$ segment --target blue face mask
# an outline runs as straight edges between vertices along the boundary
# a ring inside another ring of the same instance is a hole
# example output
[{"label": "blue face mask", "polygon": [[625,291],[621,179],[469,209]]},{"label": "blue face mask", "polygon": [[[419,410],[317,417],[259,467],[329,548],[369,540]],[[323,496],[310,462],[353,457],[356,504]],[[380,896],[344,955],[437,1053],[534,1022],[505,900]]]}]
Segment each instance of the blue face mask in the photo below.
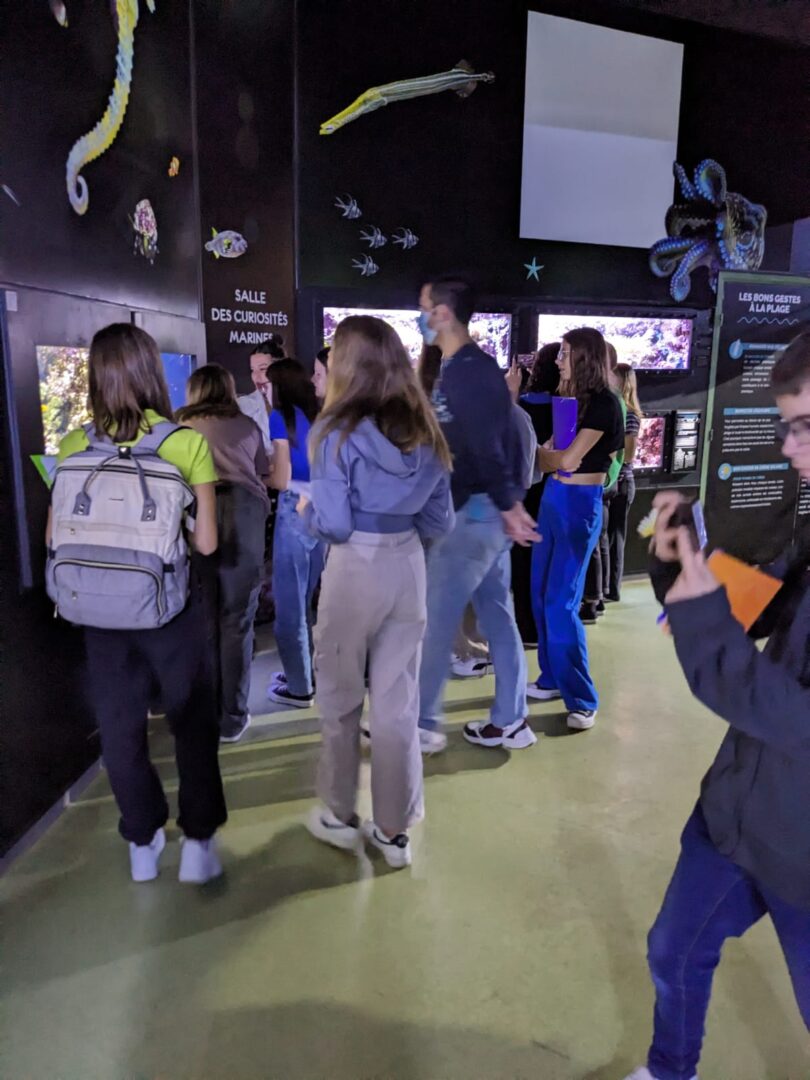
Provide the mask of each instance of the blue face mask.
[{"label": "blue face mask", "polygon": [[437,332],[429,327],[428,322],[430,315],[424,311],[420,311],[418,321],[420,331],[424,341],[427,345],[431,345],[435,343],[437,336]]}]

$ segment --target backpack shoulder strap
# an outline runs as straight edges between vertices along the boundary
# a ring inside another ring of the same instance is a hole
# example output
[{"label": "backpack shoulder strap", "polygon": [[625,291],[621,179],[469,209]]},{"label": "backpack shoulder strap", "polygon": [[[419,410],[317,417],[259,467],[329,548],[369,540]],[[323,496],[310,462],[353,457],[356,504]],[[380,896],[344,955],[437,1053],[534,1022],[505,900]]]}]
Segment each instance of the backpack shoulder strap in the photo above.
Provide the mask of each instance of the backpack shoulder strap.
[{"label": "backpack shoulder strap", "polygon": [[132,449],[136,455],[156,455],[163,444],[171,435],[180,430],[181,426],[170,421],[164,421],[154,425],[151,431],[144,435]]},{"label": "backpack shoulder strap", "polygon": [[101,452],[111,456],[117,454],[117,447],[113,442],[111,438],[105,434],[99,434],[91,421],[86,424],[82,427],[88,442],[88,449]]}]

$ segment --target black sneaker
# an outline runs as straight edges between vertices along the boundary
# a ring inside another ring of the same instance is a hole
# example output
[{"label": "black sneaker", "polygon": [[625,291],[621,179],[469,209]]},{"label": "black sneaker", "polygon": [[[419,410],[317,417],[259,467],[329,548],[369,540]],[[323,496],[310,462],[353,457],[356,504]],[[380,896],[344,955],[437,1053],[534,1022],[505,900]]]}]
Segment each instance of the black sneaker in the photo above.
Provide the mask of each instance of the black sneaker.
[{"label": "black sneaker", "polygon": [[311,708],[314,703],[314,697],[312,694],[306,695],[296,695],[291,693],[287,687],[279,684],[271,684],[267,691],[267,696],[269,700],[279,704],[302,709]]},{"label": "black sneaker", "polygon": [[596,617],[602,617],[605,613],[605,602],[601,599],[596,605]]},{"label": "black sneaker", "polygon": [[597,620],[597,606],[596,602],[584,601],[581,606],[579,616],[583,625],[595,625]]},{"label": "black sneaker", "polygon": [[251,723],[251,717],[249,713],[241,720],[233,720],[223,721],[220,725],[220,743],[235,743],[239,741],[248,729]]}]

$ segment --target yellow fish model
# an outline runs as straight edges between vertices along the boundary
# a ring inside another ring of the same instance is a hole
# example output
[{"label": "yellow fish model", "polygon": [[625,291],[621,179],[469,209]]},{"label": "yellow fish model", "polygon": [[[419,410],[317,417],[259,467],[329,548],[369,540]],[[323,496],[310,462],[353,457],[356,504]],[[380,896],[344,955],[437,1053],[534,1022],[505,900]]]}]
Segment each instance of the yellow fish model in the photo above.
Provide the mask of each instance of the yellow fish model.
[{"label": "yellow fish model", "polygon": [[322,124],[320,128],[320,135],[329,135],[362,116],[390,103],[452,90],[461,98],[469,97],[479,82],[491,83],[495,77],[492,72],[476,73],[468,61],[462,60],[451,70],[433,75],[398,81],[369,89],[359,96],[351,105]]},{"label": "yellow fish model", "polygon": [[[116,76],[106,109],[102,117],[92,130],[77,140],[69,154],[66,167],[67,192],[71,205],[77,214],[83,215],[87,210],[89,201],[88,186],[81,173],[83,167],[99,157],[113,144],[120,130],[127,109],[132,75],[134,40],[134,32],[139,18],[139,0],[114,0],[113,6],[118,34],[118,46],[116,56]],[[155,0],[145,0],[150,13],[155,11]]]}]

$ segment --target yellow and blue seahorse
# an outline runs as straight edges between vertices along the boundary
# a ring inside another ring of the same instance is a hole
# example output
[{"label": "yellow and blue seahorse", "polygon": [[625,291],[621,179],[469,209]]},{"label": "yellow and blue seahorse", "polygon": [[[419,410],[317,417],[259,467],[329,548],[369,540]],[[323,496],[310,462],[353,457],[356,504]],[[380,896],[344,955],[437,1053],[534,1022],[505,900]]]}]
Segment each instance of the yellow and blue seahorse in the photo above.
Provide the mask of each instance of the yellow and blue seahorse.
[{"label": "yellow and blue seahorse", "polygon": [[[134,52],[134,34],[139,15],[139,0],[113,0],[112,6],[117,28],[118,40],[116,59],[116,76],[106,109],[102,117],[92,130],[77,140],[69,153],[66,166],[67,191],[72,208],[82,216],[87,210],[89,202],[88,186],[81,172],[84,167],[107,151],[113,144],[121,128],[128,105],[132,75]],[[144,0],[150,12],[155,12],[155,0]]]},{"label": "yellow and blue seahorse", "polygon": [[451,70],[427,76],[398,81],[368,89],[346,108],[322,124],[320,128],[320,135],[330,135],[354,120],[389,103],[452,90],[461,98],[469,97],[479,82],[491,83],[495,77],[492,72],[476,73],[468,61],[462,60]]}]

